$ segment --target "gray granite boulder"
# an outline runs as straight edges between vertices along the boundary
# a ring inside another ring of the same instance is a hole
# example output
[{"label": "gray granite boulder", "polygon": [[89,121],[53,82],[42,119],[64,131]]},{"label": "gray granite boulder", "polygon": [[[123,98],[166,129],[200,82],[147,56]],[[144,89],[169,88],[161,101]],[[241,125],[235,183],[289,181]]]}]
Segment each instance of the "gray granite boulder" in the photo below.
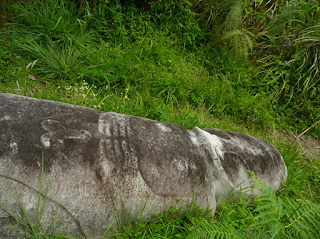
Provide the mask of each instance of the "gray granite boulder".
[{"label": "gray granite boulder", "polygon": [[[90,238],[99,238],[118,216],[135,218],[159,212],[173,205],[183,207],[195,197],[197,205],[203,208],[210,207],[214,213],[217,202],[224,199],[231,190],[251,186],[247,170],[251,170],[265,184],[276,190],[280,189],[287,176],[287,170],[283,159],[275,147],[266,141],[239,133],[229,132],[216,129],[200,129],[196,127],[189,131],[175,124],[166,123],[133,116],[115,113],[106,113],[93,109],[51,101],[35,99],[12,94],[0,94],[0,202],[18,216],[23,214],[18,197],[34,224],[40,216],[38,205],[42,163],[44,159],[43,170],[42,194],[46,194],[49,181],[48,198],[40,197],[40,211],[45,200],[41,221],[45,230],[53,223],[58,231],[66,227],[64,233],[73,236],[86,236]],[[0,230],[14,221],[8,212],[0,205]],[[8,230],[0,233],[1,238],[14,238],[14,231]],[[70,213],[72,214],[58,226],[58,222]],[[256,194],[260,191],[251,190],[249,194]]]}]

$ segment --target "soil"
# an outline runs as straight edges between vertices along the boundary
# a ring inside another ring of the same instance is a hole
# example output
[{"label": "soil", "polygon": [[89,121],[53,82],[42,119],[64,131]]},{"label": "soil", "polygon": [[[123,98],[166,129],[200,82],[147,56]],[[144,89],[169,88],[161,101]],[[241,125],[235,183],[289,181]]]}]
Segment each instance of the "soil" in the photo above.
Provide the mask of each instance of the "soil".
[{"label": "soil", "polygon": [[313,138],[309,136],[303,135],[299,137],[299,136],[295,134],[291,135],[278,132],[277,131],[276,139],[283,138],[281,139],[285,138],[286,140],[295,144],[300,148],[307,158],[311,159],[314,158],[320,160],[320,143],[319,139]]}]

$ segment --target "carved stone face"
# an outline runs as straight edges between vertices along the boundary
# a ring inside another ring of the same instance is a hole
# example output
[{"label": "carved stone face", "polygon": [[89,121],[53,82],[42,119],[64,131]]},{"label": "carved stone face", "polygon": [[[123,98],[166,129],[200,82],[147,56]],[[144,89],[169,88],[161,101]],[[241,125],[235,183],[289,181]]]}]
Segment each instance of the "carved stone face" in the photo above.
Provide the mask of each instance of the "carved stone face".
[{"label": "carved stone face", "polygon": [[142,128],[139,124],[139,118],[133,118],[129,121],[133,126],[133,132],[137,139],[134,143],[137,152],[139,169],[142,176],[148,185],[156,194],[164,196],[173,196],[180,197],[184,195],[193,193],[197,184],[205,187],[205,178],[207,174],[205,163],[201,157],[201,151],[191,140],[190,134],[184,129],[177,125],[152,121],[145,121]]},{"label": "carved stone face", "polygon": [[101,160],[108,161],[112,168],[107,170],[110,177],[115,176],[120,173],[124,173],[131,174],[133,178],[138,171],[145,182],[148,186],[156,195],[181,197],[187,193],[192,194],[198,181],[203,185],[206,172],[203,161],[199,156],[199,150],[191,140],[188,131],[177,125],[163,123],[131,116],[112,113],[104,113],[99,118],[99,122],[98,127],[101,139],[100,138],[99,148]]}]

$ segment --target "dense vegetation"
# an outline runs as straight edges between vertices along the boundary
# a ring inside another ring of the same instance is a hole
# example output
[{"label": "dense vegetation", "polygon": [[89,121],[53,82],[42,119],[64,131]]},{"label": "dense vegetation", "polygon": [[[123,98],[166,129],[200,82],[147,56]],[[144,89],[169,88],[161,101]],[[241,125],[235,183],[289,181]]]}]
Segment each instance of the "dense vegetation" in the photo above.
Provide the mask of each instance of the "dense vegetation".
[{"label": "dense vegetation", "polygon": [[[185,0],[131,1],[70,1],[62,0],[40,1],[17,1],[5,0],[0,3],[1,14],[0,25],[0,92],[10,93],[65,102],[94,108],[139,116],[178,124],[184,127],[217,128],[242,132],[266,139],[276,145],[286,161],[289,172],[289,178],[283,189],[276,194],[261,185],[263,193],[255,202],[247,203],[241,199],[234,203],[225,202],[220,205],[214,217],[205,217],[205,213],[191,203],[189,210],[185,211],[175,208],[154,217],[154,222],[137,221],[130,223],[119,220],[119,226],[115,233],[116,238],[245,238],[316,238],[320,233],[319,217],[320,213],[319,164],[317,160],[286,139],[286,135],[298,135],[296,142],[306,135],[319,139],[320,101],[320,2],[315,0],[217,0],[189,1]],[[41,238],[42,232],[36,229],[24,232],[31,237]],[[46,232],[47,238],[54,238],[52,233]]]}]

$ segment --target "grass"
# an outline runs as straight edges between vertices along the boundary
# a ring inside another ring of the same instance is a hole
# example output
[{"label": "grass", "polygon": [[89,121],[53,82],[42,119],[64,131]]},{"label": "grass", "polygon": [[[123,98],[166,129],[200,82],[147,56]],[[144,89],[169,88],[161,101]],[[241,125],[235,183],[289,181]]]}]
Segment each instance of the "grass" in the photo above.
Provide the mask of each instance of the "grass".
[{"label": "grass", "polygon": [[[209,217],[193,204],[185,211],[173,207],[153,217],[152,221],[130,221],[119,225],[114,232],[115,238],[302,238],[315,238],[319,233],[319,214],[320,193],[318,185],[320,178],[319,161],[315,158],[307,158],[298,146],[278,136],[286,134],[307,134],[319,139],[319,92],[317,47],[319,34],[316,18],[318,9],[303,1],[299,2],[299,16],[287,17],[292,12],[295,1],[291,1],[287,7],[271,5],[269,12],[262,11],[262,5],[250,6],[224,0],[221,6],[209,1],[202,5],[190,6],[179,0],[177,4],[167,1],[150,3],[148,8],[137,8],[132,0],[125,4],[116,1],[100,2],[94,7],[92,1],[79,9],[72,1],[53,0],[46,3],[40,1],[24,4],[17,2],[9,8],[4,4],[7,14],[0,30],[0,92],[18,94],[95,108],[105,112],[118,112],[178,124],[187,129],[197,126],[201,128],[216,128],[244,133],[265,139],[274,144],[283,156],[290,176],[283,188],[275,194],[261,184],[262,196],[253,202],[238,201],[221,203],[213,217]],[[30,238],[63,238],[58,235],[46,235],[35,226]],[[288,43],[288,32],[299,35],[290,49],[280,46]],[[276,21],[286,22],[287,29],[275,29]],[[242,16],[237,6],[245,10],[247,15]],[[275,20],[271,22],[266,21],[271,13]],[[303,13],[307,13],[315,17],[305,18]],[[255,32],[266,28],[267,32]],[[228,7],[238,15],[231,14]]]}]

